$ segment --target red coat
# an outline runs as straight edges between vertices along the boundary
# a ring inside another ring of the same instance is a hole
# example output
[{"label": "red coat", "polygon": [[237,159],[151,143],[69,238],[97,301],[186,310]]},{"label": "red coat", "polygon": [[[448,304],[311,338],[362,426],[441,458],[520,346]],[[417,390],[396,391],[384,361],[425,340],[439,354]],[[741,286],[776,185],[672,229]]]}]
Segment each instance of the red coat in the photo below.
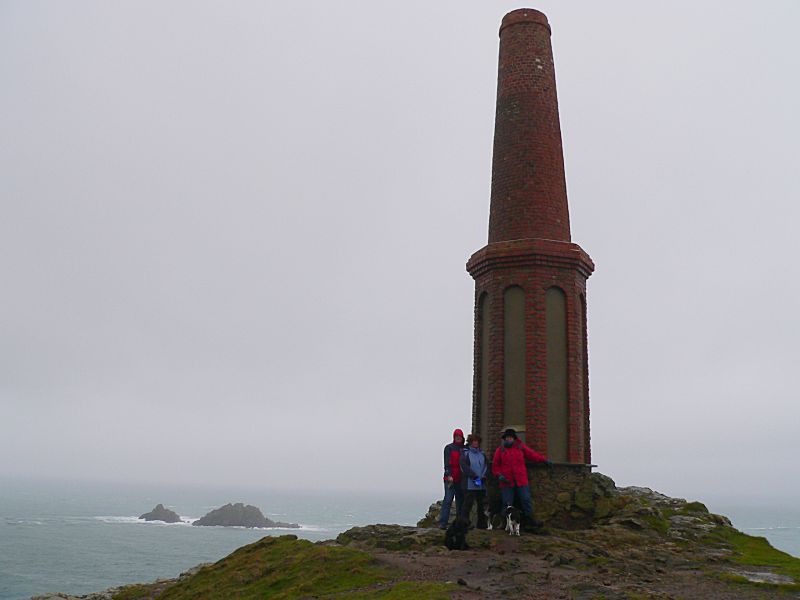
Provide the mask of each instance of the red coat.
[{"label": "red coat", "polygon": [[508,449],[501,445],[495,452],[492,464],[492,473],[498,478],[502,474],[507,481],[500,481],[500,487],[519,487],[528,485],[528,478],[525,460],[536,463],[542,463],[547,461],[546,457],[528,447],[519,440],[515,440],[514,445]]},{"label": "red coat", "polygon": [[[463,433],[462,429],[455,429],[453,433],[454,442],[446,445],[444,449],[444,478],[452,477],[455,484],[461,483],[461,473],[460,460],[461,452],[464,448]],[[462,440],[459,444],[455,442],[455,436],[460,436]]]}]

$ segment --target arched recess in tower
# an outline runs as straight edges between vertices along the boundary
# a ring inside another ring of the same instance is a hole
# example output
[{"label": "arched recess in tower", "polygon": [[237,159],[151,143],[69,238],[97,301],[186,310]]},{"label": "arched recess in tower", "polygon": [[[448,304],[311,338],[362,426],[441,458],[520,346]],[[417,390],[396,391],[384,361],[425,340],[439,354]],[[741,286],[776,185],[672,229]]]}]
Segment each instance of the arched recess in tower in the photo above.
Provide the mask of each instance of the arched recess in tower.
[{"label": "arched recess in tower", "polygon": [[526,363],[525,340],[525,294],[522,288],[518,286],[512,286],[504,290],[504,426],[516,429],[520,433],[520,437],[524,439],[526,417],[525,396],[525,367]]},{"label": "arched recess in tower", "polygon": [[590,422],[588,360],[588,345],[587,312],[586,298],[584,294],[579,295],[580,302],[579,306],[580,322],[579,336],[580,344],[580,353],[579,357],[580,363],[581,401],[583,405],[583,459],[585,464],[591,464]]},{"label": "arched recess in tower", "polygon": [[547,436],[548,442],[547,457],[554,462],[567,462],[569,458],[569,438],[568,434],[569,422],[568,393],[567,314],[566,296],[563,290],[557,287],[550,287],[545,294],[547,366]]},{"label": "arched recess in tower", "polygon": [[478,404],[479,433],[486,444],[489,438],[489,384],[488,380],[489,362],[489,294],[484,292],[480,297],[478,303],[477,326],[476,330],[479,337],[477,345],[478,355],[478,377],[477,388],[479,393]]}]

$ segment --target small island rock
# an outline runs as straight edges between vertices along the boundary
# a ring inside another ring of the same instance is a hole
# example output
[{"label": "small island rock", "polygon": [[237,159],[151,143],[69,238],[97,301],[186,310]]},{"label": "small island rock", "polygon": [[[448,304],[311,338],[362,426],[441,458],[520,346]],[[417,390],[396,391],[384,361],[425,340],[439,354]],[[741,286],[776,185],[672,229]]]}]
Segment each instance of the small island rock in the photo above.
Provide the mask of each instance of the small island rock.
[{"label": "small island rock", "polygon": [[183,521],[176,512],[166,508],[160,502],[153,510],[140,516],[140,518],[149,521],[163,521],[167,523],[175,523]]},{"label": "small island rock", "polygon": [[237,526],[253,528],[299,528],[299,525],[290,523],[276,522],[264,517],[263,513],[257,507],[240,503],[233,504],[229,503],[219,508],[213,510],[203,517],[193,522],[193,526]]}]

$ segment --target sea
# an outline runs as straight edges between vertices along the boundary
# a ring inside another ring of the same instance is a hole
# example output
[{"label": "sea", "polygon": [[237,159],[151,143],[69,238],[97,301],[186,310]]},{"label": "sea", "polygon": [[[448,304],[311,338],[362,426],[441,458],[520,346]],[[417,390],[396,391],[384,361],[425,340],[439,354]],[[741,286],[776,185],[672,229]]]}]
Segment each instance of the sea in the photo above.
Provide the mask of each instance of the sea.
[{"label": "sea", "polygon": [[[219,560],[237,548],[268,535],[294,534],[313,541],[330,539],[353,526],[380,523],[415,524],[436,497],[436,488],[429,493],[391,493],[378,491],[367,493],[280,491],[256,487],[244,488],[108,483],[12,481],[0,480],[0,600],[21,600],[49,592],[63,592],[80,595],[124,584],[174,577],[197,564]],[[708,506],[713,511],[729,516],[737,527],[753,535],[765,536],[775,547],[800,557],[800,507],[739,506],[722,503]],[[301,529],[256,529],[191,526],[191,521],[231,501],[257,505],[272,520],[301,524]],[[160,503],[177,512],[185,521],[177,524],[146,522],[137,517]]]}]

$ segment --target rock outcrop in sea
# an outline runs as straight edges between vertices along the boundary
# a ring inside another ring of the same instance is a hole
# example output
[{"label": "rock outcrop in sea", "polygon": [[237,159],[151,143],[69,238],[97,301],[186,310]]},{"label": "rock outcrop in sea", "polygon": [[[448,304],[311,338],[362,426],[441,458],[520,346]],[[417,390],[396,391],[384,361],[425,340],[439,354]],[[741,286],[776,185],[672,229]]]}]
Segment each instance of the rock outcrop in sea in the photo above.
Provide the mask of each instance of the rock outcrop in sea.
[{"label": "rock outcrop in sea", "polygon": [[299,528],[298,524],[279,522],[273,521],[265,517],[259,508],[241,503],[233,504],[229,503],[219,508],[213,510],[201,518],[193,522],[192,525],[197,526],[235,526],[253,528]]},{"label": "rock outcrop in sea", "polygon": [[140,516],[139,518],[149,521],[162,521],[168,523],[176,523],[182,521],[181,517],[175,512],[164,507],[164,505],[159,503],[151,511]]}]

